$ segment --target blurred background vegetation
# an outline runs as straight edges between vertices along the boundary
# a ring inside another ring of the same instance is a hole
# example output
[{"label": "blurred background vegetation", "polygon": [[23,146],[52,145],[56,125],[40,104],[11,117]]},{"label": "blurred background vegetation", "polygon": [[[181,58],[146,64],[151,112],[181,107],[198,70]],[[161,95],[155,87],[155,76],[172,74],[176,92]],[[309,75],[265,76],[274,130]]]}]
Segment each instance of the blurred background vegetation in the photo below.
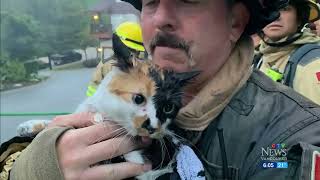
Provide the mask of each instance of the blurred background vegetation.
[{"label": "blurred background vegetation", "polygon": [[[1,22],[0,71],[1,84],[8,82],[17,82],[24,81],[32,76],[32,72],[36,71],[40,66],[33,61],[39,57],[48,56],[53,54],[62,52],[66,50],[77,49],[81,49],[85,50],[87,47],[97,45],[97,41],[94,37],[90,35],[90,16],[87,10],[89,6],[100,0],[1,0],[1,10],[0,8]],[[32,68],[37,69],[32,71]]]}]

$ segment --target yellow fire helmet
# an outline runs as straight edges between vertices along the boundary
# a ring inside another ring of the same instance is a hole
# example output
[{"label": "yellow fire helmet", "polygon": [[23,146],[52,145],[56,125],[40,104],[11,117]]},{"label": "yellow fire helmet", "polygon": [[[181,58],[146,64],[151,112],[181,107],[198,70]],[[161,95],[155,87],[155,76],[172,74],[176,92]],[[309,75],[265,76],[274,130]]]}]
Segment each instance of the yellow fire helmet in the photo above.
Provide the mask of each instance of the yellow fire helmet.
[{"label": "yellow fire helmet", "polygon": [[141,28],[139,24],[134,22],[124,22],[117,27],[115,31],[116,34],[126,46],[132,49],[139,51],[145,51],[145,49],[143,45],[143,41]]},{"label": "yellow fire helmet", "polygon": [[309,18],[309,22],[313,22],[319,19],[320,19],[320,9],[319,4],[316,3],[315,0],[307,0],[308,3],[310,8]]}]

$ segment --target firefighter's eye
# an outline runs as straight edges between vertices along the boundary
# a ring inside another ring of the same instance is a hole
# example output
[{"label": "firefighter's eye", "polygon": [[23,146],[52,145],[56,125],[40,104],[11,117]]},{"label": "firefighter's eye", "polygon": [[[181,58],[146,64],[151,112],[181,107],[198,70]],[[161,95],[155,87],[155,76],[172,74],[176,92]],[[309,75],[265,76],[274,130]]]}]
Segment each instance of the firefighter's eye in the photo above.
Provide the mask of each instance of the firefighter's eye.
[{"label": "firefighter's eye", "polygon": [[152,6],[157,4],[159,0],[142,0],[142,6]]},{"label": "firefighter's eye", "polygon": [[200,2],[199,0],[180,0],[183,2],[189,4],[196,4]]}]

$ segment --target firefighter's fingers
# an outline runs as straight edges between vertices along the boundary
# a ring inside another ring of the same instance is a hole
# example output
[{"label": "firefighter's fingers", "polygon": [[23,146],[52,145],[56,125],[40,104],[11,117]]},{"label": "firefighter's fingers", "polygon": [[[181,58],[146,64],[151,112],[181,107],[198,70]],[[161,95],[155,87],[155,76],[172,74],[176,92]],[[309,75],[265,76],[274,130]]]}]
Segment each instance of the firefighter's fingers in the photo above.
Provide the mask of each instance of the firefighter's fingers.
[{"label": "firefighter's fingers", "polygon": [[74,131],[74,135],[78,137],[79,141],[87,142],[85,143],[88,145],[94,144],[105,140],[118,136],[117,137],[128,134],[124,128],[117,125],[112,122],[108,121],[104,121],[106,122],[99,123],[88,127],[82,128],[77,129],[77,131]]},{"label": "firefighter's fingers", "polygon": [[128,162],[124,162],[122,163],[110,164],[95,166],[91,168],[88,169],[83,175],[83,179],[87,179],[104,180],[106,179],[111,180],[119,180],[137,176],[147,171],[151,170],[151,165],[149,164],[144,164],[144,165],[133,163]]},{"label": "firefighter's fingers", "polygon": [[130,137],[126,136],[127,137],[122,137],[114,138],[97,143],[89,146],[85,148],[82,155],[83,161],[87,162],[90,164],[94,164],[104,160],[108,160],[121,155],[126,154],[134,150],[142,147],[143,145],[142,143]]},{"label": "firefighter's fingers", "polygon": [[80,113],[67,115],[63,115],[55,117],[52,121],[48,126],[48,127],[59,126],[63,126],[63,127],[67,126],[77,128],[87,127],[93,125],[94,123],[94,113],[84,112]]}]

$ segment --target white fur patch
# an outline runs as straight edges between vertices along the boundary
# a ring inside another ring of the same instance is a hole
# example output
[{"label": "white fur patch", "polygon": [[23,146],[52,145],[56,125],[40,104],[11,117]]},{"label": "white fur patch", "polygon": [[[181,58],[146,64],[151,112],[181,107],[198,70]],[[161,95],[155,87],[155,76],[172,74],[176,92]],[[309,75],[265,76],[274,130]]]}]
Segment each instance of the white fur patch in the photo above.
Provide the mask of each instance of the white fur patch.
[{"label": "white fur patch", "polygon": [[152,97],[149,97],[147,100],[146,108],[148,117],[150,118],[150,125],[154,128],[158,128],[158,125],[159,121],[156,116],[156,109],[154,104],[152,100]]},{"label": "white fur patch", "polygon": [[104,119],[101,113],[96,113],[94,116],[94,120],[95,122],[100,123],[104,121]]},{"label": "white fur patch", "polygon": [[144,164],[144,160],[142,154],[142,152],[137,150],[138,151],[133,151],[128,153],[124,155],[124,157],[126,160],[126,161],[140,164]]},{"label": "white fur patch", "polygon": [[137,177],[135,177],[139,180],[152,180],[156,179],[161,176],[168,173],[172,173],[173,171],[173,169],[171,165],[169,165],[161,169],[157,170],[152,170],[141,175]]},{"label": "white fur patch", "polygon": [[[129,103],[125,101],[120,97],[110,92],[107,87],[112,80],[114,76],[118,75],[120,73],[124,73],[115,68],[113,68],[111,72],[108,73],[99,86],[96,92],[93,96],[89,97],[77,108],[76,112],[87,112],[93,109],[96,109],[96,112],[107,116],[109,120],[111,120],[117,123],[126,128],[131,135],[135,136],[137,133],[132,124],[132,120],[134,116],[138,110],[138,107],[132,103]],[[95,117],[95,119],[98,123],[104,120],[107,120],[102,117]]]},{"label": "white fur patch", "polygon": [[168,126],[169,125],[170,125],[172,120],[168,118],[167,118],[165,122],[162,126],[162,131],[166,134],[168,134],[168,128],[167,130]]}]

